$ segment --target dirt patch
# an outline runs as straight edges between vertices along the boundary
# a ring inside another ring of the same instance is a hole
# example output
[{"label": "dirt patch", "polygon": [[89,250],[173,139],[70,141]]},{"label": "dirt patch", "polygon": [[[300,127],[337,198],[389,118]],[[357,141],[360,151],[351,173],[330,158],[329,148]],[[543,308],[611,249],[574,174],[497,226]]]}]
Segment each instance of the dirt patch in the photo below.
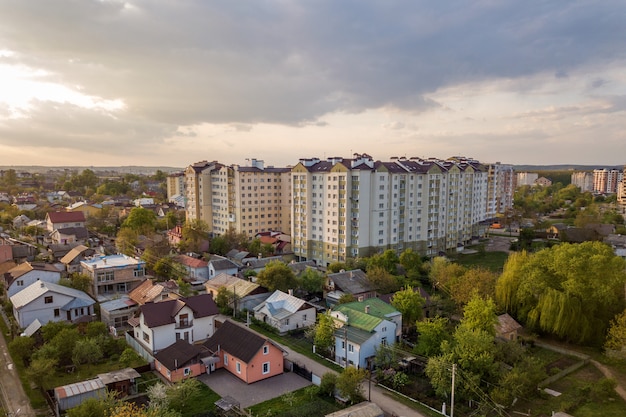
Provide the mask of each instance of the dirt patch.
[{"label": "dirt patch", "polygon": [[[547,365],[546,368],[548,375],[552,375],[565,369],[571,366],[580,361],[580,359],[567,357],[562,357],[557,360]],[[559,371],[555,371],[556,368]]]}]

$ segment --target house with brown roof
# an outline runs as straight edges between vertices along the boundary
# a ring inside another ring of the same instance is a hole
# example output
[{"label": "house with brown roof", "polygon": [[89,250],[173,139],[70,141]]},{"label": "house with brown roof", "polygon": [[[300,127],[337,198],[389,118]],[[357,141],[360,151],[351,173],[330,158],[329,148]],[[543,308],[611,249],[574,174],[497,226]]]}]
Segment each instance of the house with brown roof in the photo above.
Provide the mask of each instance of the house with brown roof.
[{"label": "house with brown roof", "polygon": [[519,331],[521,331],[522,327],[515,319],[508,314],[503,314],[498,316],[498,323],[495,325],[496,329],[496,336],[502,339],[511,341],[517,339]]},{"label": "house with brown roof", "polygon": [[209,356],[208,350],[205,346],[196,344],[191,344],[181,339],[166,348],[158,352],[155,356],[155,370],[161,374],[164,378],[173,383],[191,377],[195,377],[207,372],[206,366],[202,361],[203,357]]},{"label": "house with brown roof", "polygon": [[134,339],[144,350],[153,355],[181,339],[191,343],[204,340],[213,335],[215,327],[214,322],[215,317],[219,312],[218,308],[210,294],[203,294],[190,297],[184,297],[153,303],[148,303],[140,306],[134,317],[128,321],[133,328]]},{"label": "house with brown roof", "polygon": [[96,251],[84,245],[78,245],[73,248],[65,255],[59,260],[65,267],[67,273],[73,273],[80,272],[81,268],[80,262],[87,257],[92,256]]},{"label": "house with brown roof", "polygon": [[283,373],[283,363],[286,352],[270,339],[261,336],[242,326],[226,320],[203,345],[209,350],[214,360],[209,362],[209,371],[223,368],[245,382],[249,384]]},{"label": "house with brown roof", "polygon": [[8,297],[13,296],[33,283],[37,281],[49,282],[56,284],[60,281],[61,275],[61,271],[50,264],[25,262],[14,267],[4,274],[4,282]]},{"label": "house with brown roof", "polygon": [[195,258],[187,255],[182,254],[174,257],[175,261],[182,265],[183,268],[186,272],[187,278],[190,282],[195,283],[201,284],[209,279],[209,273],[208,262],[202,259]]},{"label": "house with brown roof", "polygon": [[226,288],[229,293],[233,294],[233,298],[229,303],[229,308],[235,308],[239,311],[247,310],[251,310],[270,296],[270,292],[265,288],[256,283],[230,275],[221,273],[204,284],[207,293],[212,294],[215,299],[221,288]]},{"label": "house with brown roof", "polygon": [[85,218],[84,213],[80,211],[74,212],[57,211],[55,212],[48,212],[46,215],[46,220],[47,230],[51,232],[58,229],[62,229],[72,227],[85,227]]}]

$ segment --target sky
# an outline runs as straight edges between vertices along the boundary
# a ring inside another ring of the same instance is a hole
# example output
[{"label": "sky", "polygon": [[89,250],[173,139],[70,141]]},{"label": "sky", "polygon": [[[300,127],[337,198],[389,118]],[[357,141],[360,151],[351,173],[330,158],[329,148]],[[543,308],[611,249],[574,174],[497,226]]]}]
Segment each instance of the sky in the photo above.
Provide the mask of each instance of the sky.
[{"label": "sky", "polygon": [[407,0],[280,0],[222,1],[190,0],[0,0],[0,165],[89,166],[118,166],[127,165],[184,167],[200,160],[245,165],[254,157],[274,166],[294,165],[302,158],[350,157],[355,153],[366,153],[381,161],[396,156],[435,158],[466,156],[485,162],[543,165],[552,164],[626,165],[626,3],[622,0],[521,1],[503,0]]}]

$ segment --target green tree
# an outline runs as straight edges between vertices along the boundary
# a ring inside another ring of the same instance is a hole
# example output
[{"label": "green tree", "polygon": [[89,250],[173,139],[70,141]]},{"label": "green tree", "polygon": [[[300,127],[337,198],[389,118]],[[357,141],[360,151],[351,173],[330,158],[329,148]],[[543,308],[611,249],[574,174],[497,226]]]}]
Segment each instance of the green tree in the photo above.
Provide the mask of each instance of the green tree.
[{"label": "green tree", "polygon": [[120,356],[119,363],[126,367],[132,366],[132,365],[137,363],[142,362],[142,357],[133,349],[127,346],[124,350]]},{"label": "green tree", "polygon": [[182,238],[179,244],[179,250],[186,252],[195,252],[200,253],[202,244],[209,240],[209,235],[210,227],[203,219],[192,219],[184,223],[182,230]]},{"label": "green tree", "polygon": [[491,395],[496,403],[508,406],[513,405],[515,398],[532,398],[536,393],[538,384],[547,377],[544,364],[536,358],[526,356],[520,362],[516,363],[510,371],[503,373],[498,385],[491,391]]},{"label": "green tree", "polygon": [[354,367],[347,367],[337,378],[336,387],[341,397],[347,398],[350,403],[353,404],[360,402],[364,399],[362,388],[362,383],[367,377],[367,371],[363,369],[358,369]]},{"label": "green tree", "polygon": [[393,275],[397,274],[397,265],[400,261],[395,251],[390,249],[389,249],[380,254],[376,254],[370,257],[367,263],[367,269],[368,275],[372,268],[381,268]]},{"label": "green tree", "polygon": [[76,341],[72,354],[72,361],[75,365],[88,364],[94,364],[101,360],[103,356],[103,351],[96,338],[85,338],[80,340]]},{"label": "green tree", "polygon": [[320,395],[324,396],[328,396],[333,397],[336,386],[337,380],[337,374],[331,372],[327,372],[322,375],[320,385]]},{"label": "green tree", "polygon": [[24,365],[26,365],[29,363],[33,350],[35,343],[33,338],[26,336],[19,336],[14,339],[9,343],[8,347],[11,352],[13,357],[21,359]]},{"label": "green tree", "polygon": [[139,242],[139,236],[137,232],[130,228],[121,228],[118,233],[115,241],[116,249],[121,253],[131,256],[135,255],[135,248]]},{"label": "green tree", "polygon": [[423,313],[422,309],[425,303],[425,299],[420,295],[419,291],[414,291],[412,288],[408,287],[406,289],[396,292],[391,299],[391,305],[397,309],[402,315],[402,322],[405,332],[413,326],[414,326],[416,321],[422,317]]},{"label": "green tree", "polygon": [[335,336],[334,336],[336,328],[334,320],[329,314],[322,314],[321,312],[318,316],[318,320],[315,328],[314,339],[314,343],[317,352],[327,354],[331,352],[335,342]]},{"label": "green tree", "polygon": [[404,267],[407,277],[413,282],[417,281],[421,275],[423,263],[420,254],[415,252],[411,248],[407,249],[400,255],[399,260],[400,264]]},{"label": "green tree", "polygon": [[54,347],[55,347],[58,353],[58,361],[59,365],[63,366],[71,364],[74,347],[80,338],[80,334],[76,328],[67,328],[60,331],[49,343]]},{"label": "green tree", "polygon": [[368,282],[377,289],[378,292],[382,294],[387,294],[395,292],[399,289],[401,284],[398,279],[387,270],[380,266],[373,266],[368,269],[367,276]]},{"label": "green tree", "polygon": [[523,255],[507,260],[503,273],[496,285],[496,294],[498,303],[506,308],[508,312],[532,329],[547,332],[564,339],[579,343],[589,343],[599,345],[603,343],[605,333],[612,319],[624,309],[624,283],[626,282],[625,261],[614,254],[611,246],[598,242],[587,242],[580,244],[563,243],[530,255]]},{"label": "green tree", "polygon": [[111,413],[120,403],[113,392],[107,392],[106,396],[95,398],[88,398],[79,405],[68,410],[66,415],[69,417],[110,417]]},{"label": "green tree", "polygon": [[464,309],[464,314],[461,323],[472,330],[481,330],[495,337],[495,326],[498,321],[496,313],[496,306],[491,298],[483,299],[475,292],[470,300],[466,305]]},{"label": "green tree", "polygon": [[141,235],[149,235],[155,232],[157,219],[155,212],[141,207],[134,207],[122,224],[122,228],[128,228]]},{"label": "green tree", "polygon": [[87,324],[85,332],[85,336],[88,338],[92,338],[101,337],[109,338],[109,334],[107,326],[104,322],[98,321],[94,321]]},{"label": "green tree", "polygon": [[624,310],[613,319],[609,328],[604,346],[607,351],[612,351],[626,358],[626,310]]},{"label": "green tree", "polygon": [[343,304],[350,303],[356,301],[356,299],[353,294],[346,293],[341,295],[337,302],[337,304]]},{"label": "green tree", "polygon": [[39,387],[43,389],[47,388],[46,383],[50,381],[51,377],[54,373],[58,362],[54,359],[44,358],[34,358],[26,371],[26,374],[29,380],[33,382]]},{"label": "green tree", "polygon": [[294,289],[297,285],[295,275],[291,269],[284,263],[278,260],[269,262],[266,266],[257,276],[257,283],[271,291],[279,290],[286,292],[291,289]]},{"label": "green tree", "polygon": [[92,288],[92,279],[88,275],[80,273],[72,273],[68,278],[64,278],[59,281],[60,284],[67,287],[76,289],[80,291],[87,292]]},{"label": "green tree", "polygon": [[167,392],[167,397],[170,409],[179,411],[183,414],[191,403],[190,401],[200,393],[201,385],[202,384],[197,378],[186,378],[168,387]]},{"label": "green tree", "polygon": [[3,179],[5,185],[10,186],[15,186],[17,183],[17,175],[15,170],[13,169],[8,169],[8,170],[4,172]]},{"label": "green tree", "polygon": [[485,268],[479,267],[473,267],[468,269],[460,276],[453,276],[446,284],[452,299],[459,305],[465,305],[470,299],[473,294],[476,293],[483,297],[495,297],[495,285],[497,278],[497,274]]},{"label": "green tree", "polygon": [[300,275],[297,279],[300,288],[312,294],[319,294],[323,292],[324,281],[324,277],[322,273],[312,268],[306,268]]},{"label": "green tree", "polygon": [[443,257],[436,257],[431,260],[429,274],[429,278],[434,287],[441,289],[450,296],[451,294],[450,286],[457,281],[466,273],[467,269],[460,265],[452,262]]},{"label": "green tree", "polygon": [[449,323],[448,318],[437,317],[417,322],[418,339],[414,349],[414,352],[419,355],[430,357],[439,354],[441,351],[442,342],[450,339],[448,327]]}]

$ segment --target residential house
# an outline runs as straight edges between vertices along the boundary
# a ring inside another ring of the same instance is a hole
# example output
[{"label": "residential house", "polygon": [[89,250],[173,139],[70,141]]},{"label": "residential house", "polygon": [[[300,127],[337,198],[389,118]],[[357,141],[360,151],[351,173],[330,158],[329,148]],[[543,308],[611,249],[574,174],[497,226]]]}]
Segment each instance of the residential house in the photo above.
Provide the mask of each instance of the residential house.
[{"label": "residential house", "polygon": [[136,302],[125,295],[123,295],[118,298],[103,302],[99,304],[100,312],[100,319],[107,327],[110,333],[116,336],[125,330],[129,330],[131,326],[127,323],[134,315],[139,306]]},{"label": "residential house", "polygon": [[29,286],[36,281],[48,282],[57,284],[60,280],[62,272],[50,264],[25,262],[11,269],[6,273],[4,275],[5,286],[7,290],[7,295],[10,297],[16,294]]},{"label": "residential house", "polygon": [[522,326],[514,319],[510,315],[506,313],[498,316],[498,322],[495,326],[496,330],[496,336],[500,338],[509,341],[517,340],[519,332],[522,330]]},{"label": "residential house", "polygon": [[283,373],[283,363],[286,352],[270,339],[261,336],[242,326],[238,325],[227,319],[203,345],[208,348],[216,360],[209,362],[208,372],[222,368],[249,384]]},{"label": "residential house", "polygon": [[81,272],[91,277],[92,281],[92,287],[90,291],[94,297],[100,301],[111,299],[120,294],[126,294],[131,291],[141,283],[145,278],[145,262],[139,259],[126,256],[122,254],[101,256],[88,259],[81,260]]},{"label": "residential house", "polygon": [[251,310],[269,297],[270,295],[269,291],[265,288],[256,283],[230,275],[221,273],[205,283],[205,289],[208,294],[212,294],[215,300],[221,288],[225,288],[234,296],[229,303],[230,307],[239,311],[247,310]]},{"label": "residential house", "polygon": [[80,211],[74,212],[68,212],[59,211],[55,212],[47,212],[46,218],[47,230],[51,232],[58,229],[63,229],[73,227],[85,227],[85,218],[84,213]]},{"label": "residential house", "polygon": [[182,227],[179,223],[172,228],[167,231],[167,236],[169,244],[174,247],[178,245],[179,245],[182,240],[183,235],[182,232]]},{"label": "residential house", "polygon": [[253,309],[255,319],[268,324],[277,329],[279,333],[283,334],[289,331],[311,326],[315,324],[316,320],[316,310],[314,306],[301,299],[289,294],[276,290],[272,295]]},{"label": "residential house", "polygon": [[361,301],[366,299],[375,298],[377,294],[374,286],[370,284],[366,274],[361,269],[347,271],[341,271],[337,273],[329,274],[326,279],[324,296],[328,306],[336,305],[342,295],[351,294],[356,300]]},{"label": "residential house", "polygon": [[208,268],[208,279],[212,279],[220,274],[236,275],[239,269],[237,264],[227,258],[217,255],[213,255],[212,254],[207,266]]},{"label": "residential house", "polygon": [[604,242],[610,245],[613,249],[616,255],[626,259],[626,235],[612,234],[604,238]]},{"label": "residential house", "polygon": [[279,261],[283,262],[283,256],[272,256],[270,257],[261,258],[259,257],[250,257],[243,259],[243,263],[244,271],[254,271],[255,274],[257,274],[263,270],[264,270],[267,265],[271,262]]},{"label": "residential house", "polygon": [[138,342],[143,349],[153,355],[181,339],[191,343],[207,339],[214,333],[214,318],[219,312],[218,308],[210,294],[203,294],[190,297],[184,297],[154,303],[150,303],[140,306],[134,317],[129,320],[129,324],[133,327],[134,340]]},{"label": "residential house", "polygon": [[335,332],[335,361],[345,367],[350,366],[370,369],[377,349],[380,345],[394,344],[401,329],[401,316],[399,312],[391,312],[388,305],[382,301],[374,298],[365,301],[342,304],[337,306],[329,313],[335,320],[337,326],[339,326]]},{"label": "residential house", "polygon": [[60,262],[65,265],[65,269],[68,274],[76,273],[81,271],[81,266],[80,262],[85,259],[94,255],[95,250],[88,247],[84,245],[78,245],[71,249],[68,253],[61,257]]},{"label": "residential house", "polygon": [[25,328],[36,319],[44,324],[53,321],[57,322],[61,321],[74,322],[86,319],[91,320],[94,310],[95,301],[82,291],[52,283],[43,281],[38,281],[31,284],[21,291],[10,297],[13,308],[13,314],[20,327]]},{"label": "residential house", "polygon": [[179,287],[175,281],[171,280],[164,282],[156,282],[151,279],[146,279],[128,294],[129,298],[139,305],[142,305],[153,302],[157,302],[169,299],[176,299],[181,297],[178,294]]},{"label": "residential house", "polygon": [[20,229],[27,226],[27,225],[31,220],[30,218],[25,215],[22,214],[17,216],[12,220],[13,226],[15,229]]},{"label": "residential house", "polygon": [[84,227],[68,227],[66,228],[62,228],[56,229],[48,234],[48,240],[54,244],[82,244],[86,243],[89,238],[89,234],[88,230]]},{"label": "residential house", "polygon": [[277,231],[266,231],[258,233],[255,237],[259,239],[260,243],[263,245],[271,245],[273,249],[273,254],[278,254],[291,253],[291,237],[287,234]]},{"label": "residential house", "polygon": [[534,181],[534,185],[540,186],[543,187],[548,187],[552,185],[552,181],[551,180],[543,176],[538,178]]},{"label": "residential house", "polygon": [[184,340],[180,339],[171,345],[160,351],[155,355],[155,370],[171,383],[206,373],[206,365],[202,362],[202,358],[208,356],[208,349],[202,345],[195,344],[191,344]]},{"label": "residential house", "polygon": [[296,276],[297,277],[301,275],[302,273],[308,269],[313,269],[317,271],[319,271],[316,266],[315,262],[313,261],[302,261],[298,262],[294,260],[287,265],[293,271]]},{"label": "residential house", "polygon": [[80,201],[69,205],[66,209],[66,211],[71,212],[76,212],[80,211],[83,212],[85,219],[86,219],[99,213],[102,209],[102,205],[98,204],[91,204],[85,201]]},{"label": "residential house", "polygon": [[70,195],[65,191],[62,190],[58,191],[53,191],[49,192],[46,194],[46,198],[49,203],[54,203],[71,200],[69,199],[71,199]]},{"label": "residential house", "polygon": [[209,279],[209,273],[208,262],[202,259],[198,259],[187,255],[182,254],[174,257],[174,261],[175,261],[181,264],[186,273],[187,280],[193,284],[197,284],[201,285]]}]

